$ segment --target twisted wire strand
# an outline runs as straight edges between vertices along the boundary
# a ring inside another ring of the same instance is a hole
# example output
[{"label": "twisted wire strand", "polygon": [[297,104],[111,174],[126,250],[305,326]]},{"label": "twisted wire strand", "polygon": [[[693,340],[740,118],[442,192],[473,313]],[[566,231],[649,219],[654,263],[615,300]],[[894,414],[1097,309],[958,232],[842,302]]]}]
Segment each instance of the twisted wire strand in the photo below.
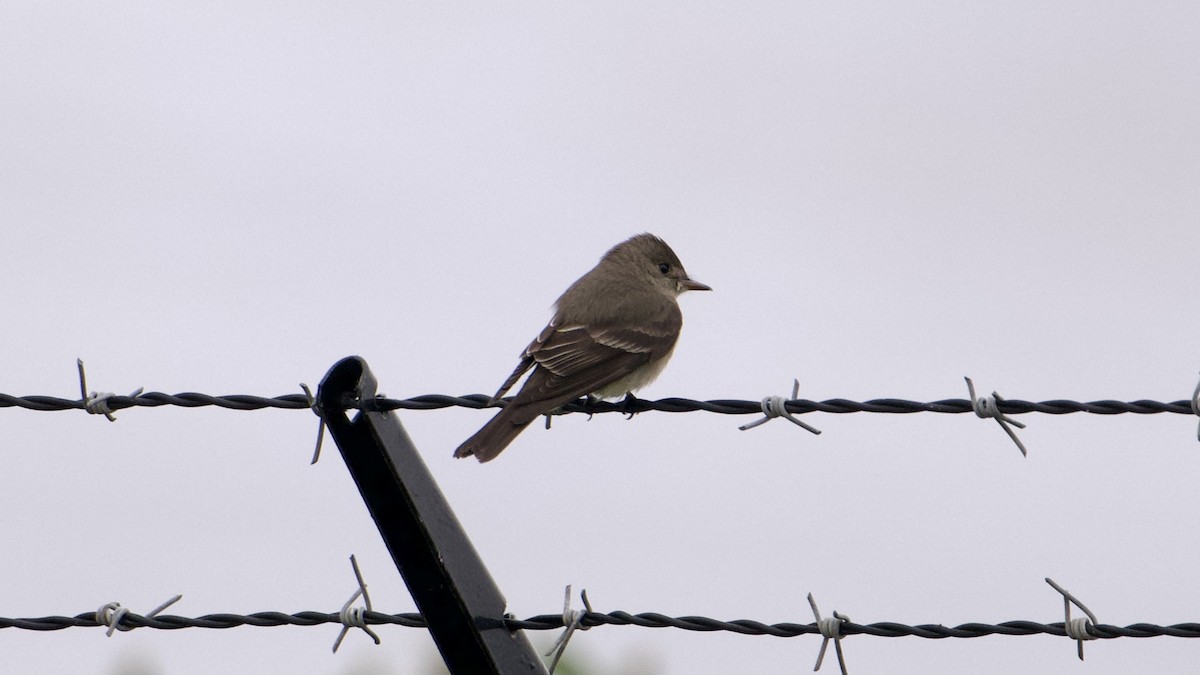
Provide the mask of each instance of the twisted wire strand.
[{"label": "twisted wire strand", "polygon": [[[672,617],[653,612],[634,614],[621,611],[607,612],[587,612],[581,621],[582,626],[627,625],[651,628],[672,628],[702,632],[724,631],[747,635],[763,635],[789,637],[820,633],[816,624],[784,623],[769,624],[752,620],[725,621],[699,616]],[[840,630],[843,635],[869,635],[881,637],[917,637],[930,639],[973,638],[994,635],[1024,636],[1041,634],[1067,636],[1063,622],[1006,621],[998,624],[968,623],[950,627],[939,624],[908,625],[894,622],[881,622],[868,624],[842,623]],[[303,611],[293,614],[278,612],[262,612],[245,615],[229,613],[210,614],[193,618],[171,615],[146,616],[130,613],[122,619],[122,625],[132,628],[150,628],[168,630],[187,628],[225,629],[246,626],[270,627],[279,626],[310,626],[341,623],[338,612]],[[1165,626],[1146,623],[1135,623],[1124,627],[1104,624],[1091,626],[1092,633],[1103,639],[1160,637],[1200,638],[1200,623],[1184,623]],[[73,616],[49,616],[33,618],[0,618],[0,629],[11,628],[39,631],[53,631],[76,627],[100,627],[93,610]],[[428,627],[420,613],[390,614],[369,610],[363,614],[366,625],[393,625],[416,628]],[[525,619],[506,619],[505,626],[512,630],[554,630],[564,628],[562,613],[535,616]]]},{"label": "twisted wire strand", "polygon": [[[106,400],[113,411],[135,407],[174,406],[192,408],[211,406],[234,410],[289,409],[311,409],[305,394],[299,393],[270,397],[241,394],[217,396],[191,392],[175,394],[148,392],[135,396],[114,396]],[[723,414],[762,414],[761,400],[720,399],[704,401],[674,397],[655,400],[639,399],[612,402],[581,399],[563,406],[562,413],[639,413],[651,411],[679,413],[702,411]],[[1005,414],[1040,413],[1058,415],[1082,412],[1101,415],[1170,413],[1195,416],[1189,400],[1166,402],[1139,400],[1127,402],[1108,400],[1085,402],[1058,399],[1040,402],[1006,399],[997,406]],[[967,399],[947,399],[929,402],[922,402],[893,398],[883,398],[860,401],[837,398],[820,401],[801,399],[789,401],[784,405],[787,411],[795,414],[818,412],[839,414],[865,412],[872,413],[907,414],[925,412],[960,414],[973,412],[972,402]],[[376,398],[361,402],[345,401],[345,408],[377,411],[404,410],[430,410],[458,407],[477,409],[496,407],[489,396],[481,394],[458,396],[430,394],[403,399]],[[50,396],[16,396],[0,393],[0,408],[15,407],[37,411],[54,411],[84,409],[84,401]]]}]

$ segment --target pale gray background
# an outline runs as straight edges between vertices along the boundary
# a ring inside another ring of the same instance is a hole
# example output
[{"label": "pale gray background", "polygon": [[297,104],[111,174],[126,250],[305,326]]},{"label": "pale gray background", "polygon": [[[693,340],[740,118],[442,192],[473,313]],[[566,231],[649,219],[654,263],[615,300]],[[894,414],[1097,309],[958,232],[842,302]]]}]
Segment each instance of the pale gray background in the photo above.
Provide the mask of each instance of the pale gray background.
[{"label": "pale gray background", "polygon": [[[550,302],[612,244],[646,229],[667,238],[693,275],[717,290],[683,297],[686,326],[672,365],[644,397],[761,398],[801,381],[804,398],[962,398],[964,375],[1013,399],[1188,398],[1199,374],[1196,254],[1200,248],[1200,6],[1195,3],[270,3],[15,3],[0,6],[0,303],[5,319],[0,392],[76,396],[75,357],[85,358],[94,389],[279,395],[317,382],[338,357],[363,354],[389,395],[491,393],[548,317]],[[559,418],[550,433],[536,426],[486,467],[449,456],[491,413],[458,409],[401,415],[518,617],[557,611],[565,583],[587,588],[597,609],[809,622],[805,593],[861,622],[1061,621],[1061,600],[1041,579],[1051,575],[1081,597],[1109,624],[1196,622],[1200,445],[1193,416],[1024,416],[1025,460],[993,422],[966,415],[808,415],[820,438],[780,421],[744,434],[735,428],[752,418],[693,413]],[[347,555],[357,553],[380,610],[415,609],[335,451],[308,467],[317,420],[307,412],[156,408],[122,411],[116,424],[78,412],[0,411],[0,616],[76,615],[115,599],[143,613],[176,592],[186,595],[171,613],[336,610],[354,588]],[[418,630],[381,627],[382,647],[352,633],[338,656],[329,655],[337,627],[215,630],[0,632],[5,671],[56,673],[413,673],[437,660]],[[952,640],[849,638],[846,649],[852,673],[1194,673],[1200,643],[1171,638],[1090,642],[1082,665],[1068,639],[1042,636]],[[810,670],[820,641],[608,627],[576,635],[569,653],[603,673],[795,673]]]}]

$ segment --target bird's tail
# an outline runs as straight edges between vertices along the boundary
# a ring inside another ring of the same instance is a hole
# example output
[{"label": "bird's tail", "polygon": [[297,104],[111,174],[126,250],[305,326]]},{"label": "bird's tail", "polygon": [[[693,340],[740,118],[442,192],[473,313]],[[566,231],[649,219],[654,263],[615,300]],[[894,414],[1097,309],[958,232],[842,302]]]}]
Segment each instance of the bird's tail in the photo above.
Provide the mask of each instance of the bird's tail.
[{"label": "bird's tail", "polygon": [[476,433],[460,445],[455,452],[453,456],[460,458],[474,455],[480,463],[492,460],[497,456],[529,425],[532,420],[522,421],[513,420],[517,411],[515,406],[509,406],[505,408]]}]

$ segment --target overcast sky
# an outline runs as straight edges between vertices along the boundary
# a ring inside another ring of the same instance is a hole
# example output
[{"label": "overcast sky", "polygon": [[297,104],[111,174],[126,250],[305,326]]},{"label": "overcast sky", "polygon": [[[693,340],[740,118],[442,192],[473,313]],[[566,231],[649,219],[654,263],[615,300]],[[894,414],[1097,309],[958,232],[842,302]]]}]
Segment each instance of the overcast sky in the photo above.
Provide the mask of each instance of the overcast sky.
[{"label": "overcast sky", "polygon": [[[0,302],[5,316],[0,392],[77,397],[76,356],[85,359],[92,389],[281,395],[316,383],[339,357],[362,354],[389,395],[492,393],[548,318],[552,301],[611,246],[639,231],[660,234],[713,293],[682,297],[686,325],[670,366],[641,396],[754,399],[787,392],[798,377],[803,398],[965,398],[964,374],[985,390],[1024,400],[1187,399],[1200,375],[1197,269],[1200,227],[1200,5],[1188,2],[840,3],[47,3],[15,1],[0,6]],[[748,418],[699,413],[559,417],[549,432],[536,423],[495,462],[482,466],[450,455],[492,412],[455,409],[400,415],[517,617],[560,611],[563,585],[587,588],[595,609],[809,623],[805,593],[861,623],[1061,622],[1062,600],[1042,579],[1053,576],[1109,624],[1196,622],[1200,448],[1193,416],[1022,415],[1025,459],[994,422],[969,415],[805,415],[820,437],[782,421],[740,433]],[[162,408],[122,410],[115,424],[83,413],[0,410],[0,616],[76,615],[116,600],[141,613],[182,592],[171,613],[337,610],[355,587],[347,556],[357,553],[377,610],[406,613],[415,609],[336,451],[308,466],[318,421],[309,412]],[[103,630],[0,631],[0,649],[11,672],[142,673],[416,673],[437,658],[420,630],[381,626],[382,646],[354,632],[334,657],[334,627],[141,630],[105,638]],[[844,642],[851,673],[1187,673],[1195,671],[1200,643],[1169,637],[1089,642],[1084,664],[1067,638],[893,639],[858,636]],[[603,626],[574,636],[568,653],[605,674],[806,673],[821,641]]]}]

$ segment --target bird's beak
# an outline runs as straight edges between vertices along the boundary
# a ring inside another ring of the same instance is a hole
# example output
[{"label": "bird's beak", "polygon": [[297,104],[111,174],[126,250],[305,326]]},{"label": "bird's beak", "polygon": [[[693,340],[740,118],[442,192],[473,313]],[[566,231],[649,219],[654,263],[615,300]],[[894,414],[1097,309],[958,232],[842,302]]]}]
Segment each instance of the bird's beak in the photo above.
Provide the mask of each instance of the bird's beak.
[{"label": "bird's beak", "polygon": [[678,283],[682,291],[712,291],[711,287],[707,285],[689,278],[684,278]]}]

